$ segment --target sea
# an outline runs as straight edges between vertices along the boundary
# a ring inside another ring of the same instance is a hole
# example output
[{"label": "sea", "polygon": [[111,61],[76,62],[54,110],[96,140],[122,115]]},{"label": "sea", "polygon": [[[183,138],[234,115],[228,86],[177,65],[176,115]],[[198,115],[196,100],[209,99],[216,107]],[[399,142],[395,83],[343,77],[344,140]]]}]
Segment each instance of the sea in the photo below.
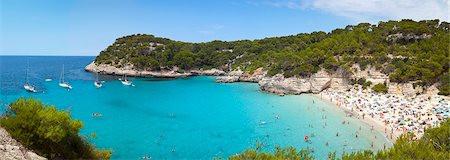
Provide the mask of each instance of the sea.
[{"label": "sea", "polygon": [[[326,159],[329,152],[335,152],[339,155],[346,152],[370,149],[376,151],[392,144],[379,132],[355,118],[349,117],[340,109],[317,96],[307,95],[292,95],[280,96],[262,92],[256,83],[214,83],[214,76],[201,76],[173,79],[147,78],[129,78],[135,86],[125,86],[117,79],[121,76],[99,75],[99,80],[103,81],[103,87],[97,89],[94,85],[96,74],[84,71],[84,67],[93,61],[96,57],[88,56],[0,56],[0,111],[4,112],[8,103],[22,97],[32,97],[61,110],[69,111],[73,118],[80,120],[85,124],[80,133],[83,137],[96,134],[95,138],[87,139],[98,148],[112,149],[112,159],[139,159],[146,155],[155,159],[202,159],[225,158],[260,145],[263,151],[270,152],[277,146],[283,147],[292,146],[301,149],[314,149],[312,155],[319,159]],[[74,87],[71,91],[58,86],[63,64],[65,80]],[[28,93],[22,87],[26,81],[27,69],[29,82],[37,89],[38,93]],[[100,113],[102,117],[93,117],[92,113]],[[308,136],[309,141],[305,142],[304,136]]]}]

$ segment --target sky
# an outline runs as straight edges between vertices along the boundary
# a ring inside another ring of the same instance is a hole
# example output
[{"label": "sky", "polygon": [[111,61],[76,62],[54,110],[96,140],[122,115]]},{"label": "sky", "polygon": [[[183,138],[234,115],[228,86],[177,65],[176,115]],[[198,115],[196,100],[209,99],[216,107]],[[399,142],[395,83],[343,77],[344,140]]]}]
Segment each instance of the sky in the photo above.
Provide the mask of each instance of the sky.
[{"label": "sky", "polygon": [[226,41],[246,39],[250,40],[276,36],[283,36],[316,31],[324,31],[328,32],[336,28],[343,28],[347,25],[355,25],[362,22],[368,22],[376,25],[379,21],[409,19],[417,20],[430,19],[438,19],[449,22],[449,16],[450,0],[307,0],[167,0],[27,0],[0,0],[0,55],[61,55],[72,56],[76,55],[89,56],[94,56],[121,36],[140,33],[169,38],[174,40],[190,42],[205,42],[213,40],[222,40]]}]

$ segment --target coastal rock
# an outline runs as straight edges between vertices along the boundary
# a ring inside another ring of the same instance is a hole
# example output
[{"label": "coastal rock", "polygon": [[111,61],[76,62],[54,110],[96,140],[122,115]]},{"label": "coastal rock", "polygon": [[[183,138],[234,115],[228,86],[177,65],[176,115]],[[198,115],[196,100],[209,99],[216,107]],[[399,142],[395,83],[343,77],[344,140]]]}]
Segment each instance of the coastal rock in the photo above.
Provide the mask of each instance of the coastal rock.
[{"label": "coastal rock", "polygon": [[194,75],[199,75],[214,76],[222,76],[226,74],[227,73],[223,71],[218,69],[212,68],[214,69],[204,70],[191,70],[190,72]]},{"label": "coastal rock", "polygon": [[239,80],[239,76],[220,76],[222,77],[217,77],[215,80],[215,82],[223,83],[227,83],[238,82]]},{"label": "coastal rock", "polygon": [[279,95],[290,94],[297,94],[310,92],[310,86],[309,82],[305,79],[293,77],[287,78],[280,74],[278,74],[274,76],[269,78],[264,78],[258,83],[261,89],[262,90],[270,93],[281,94]]},{"label": "coastal rock", "polygon": [[[388,86],[388,93],[391,94],[403,95],[406,96],[413,97],[424,92],[425,90],[424,91],[423,87],[419,86],[414,87],[413,82],[409,82],[411,83],[401,83],[403,84],[395,83],[390,83]],[[438,93],[434,90],[430,90],[430,92],[434,92]],[[432,87],[431,89],[433,89]]]},{"label": "coastal rock", "polygon": [[371,67],[370,65],[363,70],[362,71],[360,67],[358,64],[354,64],[352,67],[353,71],[354,69],[355,71],[351,77],[351,78],[355,79],[364,78],[368,81],[372,82],[372,86],[373,85],[386,82],[387,83],[389,83],[389,76],[387,75],[382,73],[374,67]]},{"label": "coastal rock", "polygon": [[256,83],[263,79],[265,76],[267,72],[262,69],[264,68],[258,68],[252,73],[244,72],[241,70],[237,70],[229,72],[226,76],[217,77],[215,80],[215,82],[225,83],[240,82],[252,82]]},{"label": "coastal rock", "polygon": [[330,87],[332,83],[332,79],[330,75],[324,71],[319,71],[318,73],[314,74],[309,78],[301,78],[293,77],[285,78],[283,75],[279,74],[269,78],[264,78],[258,82],[261,90],[277,94],[290,94],[313,93],[319,93],[323,90]]},{"label": "coastal rock", "polygon": [[198,75],[209,75],[216,76],[223,75],[226,73],[225,72],[217,69],[203,70],[193,70],[182,73],[177,72],[178,69],[175,67],[171,69],[159,71],[153,71],[139,70],[133,69],[132,65],[126,67],[120,68],[114,66],[103,64],[96,64],[93,62],[91,63],[85,67],[85,70],[91,72],[99,72],[103,74],[118,75],[125,75],[139,77],[149,77],[170,78],[174,78],[191,76]]},{"label": "coastal rock", "polygon": [[31,151],[30,151],[24,147],[18,142],[10,136],[10,135],[5,129],[0,127],[0,159],[9,160],[23,159],[32,160],[46,160],[46,158],[42,157]]}]

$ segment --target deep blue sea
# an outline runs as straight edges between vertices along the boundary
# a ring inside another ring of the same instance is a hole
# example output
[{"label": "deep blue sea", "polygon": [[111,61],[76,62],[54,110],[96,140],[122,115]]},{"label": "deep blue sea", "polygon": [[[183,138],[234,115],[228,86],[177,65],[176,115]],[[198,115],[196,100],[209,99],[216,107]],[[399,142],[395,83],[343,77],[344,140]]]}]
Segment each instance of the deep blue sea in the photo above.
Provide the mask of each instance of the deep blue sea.
[{"label": "deep blue sea", "polygon": [[[155,159],[210,159],[216,157],[225,157],[239,153],[248,148],[254,148],[259,142],[266,151],[270,151],[276,145],[315,149],[313,155],[320,159],[325,159],[328,152],[338,152],[365,149],[377,150],[383,148],[383,143],[390,144],[380,133],[375,131],[371,132],[369,126],[353,118],[345,117],[344,112],[318,98],[309,95],[291,96],[282,97],[261,92],[257,84],[251,83],[239,83],[223,84],[214,82],[214,77],[202,76],[177,79],[130,78],[136,86],[132,87],[124,86],[113,76],[100,76],[100,80],[104,80],[103,87],[99,89],[95,88],[94,83],[95,75],[84,71],[84,67],[93,61],[95,57],[41,57],[19,56],[0,56],[0,100],[2,104],[0,109],[4,111],[6,104],[20,97],[32,97],[37,98],[49,105],[55,105],[59,109],[70,110],[71,116],[84,122],[84,127],[80,133],[86,136],[96,132],[97,137],[89,140],[98,147],[112,149],[112,159],[138,159],[147,155]],[[58,86],[58,82],[63,63],[65,67],[65,79],[72,84],[73,89],[69,91]],[[38,93],[28,93],[22,88],[26,80],[26,71],[29,65],[29,82],[36,87]],[[313,133],[317,136],[310,138],[311,143],[306,143],[302,137]],[[92,117],[92,113],[101,113],[103,117]],[[53,78],[52,82],[46,82],[45,78]],[[348,121],[351,123],[343,125],[342,121]],[[370,148],[373,141],[375,148]],[[335,136],[338,131],[340,136]]]}]

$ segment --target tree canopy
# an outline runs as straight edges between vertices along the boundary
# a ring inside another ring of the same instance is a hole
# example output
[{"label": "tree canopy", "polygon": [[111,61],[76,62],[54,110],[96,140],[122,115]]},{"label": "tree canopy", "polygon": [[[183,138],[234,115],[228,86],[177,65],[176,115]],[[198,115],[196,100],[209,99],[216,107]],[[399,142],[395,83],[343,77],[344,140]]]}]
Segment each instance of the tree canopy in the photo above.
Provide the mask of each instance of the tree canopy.
[{"label": "tree canopy", "polygon": [[[183,70],[216,68],[225,69],[239,69],[250,72],[261,67],[268,71],[270,76],[280,73],[287,77],[296,76],[307,77],[322,69],[333,72],[340,68],[349,72],[352,65],[357,64],[363,69],[370,65],[388,75],[391,82],[404,83],[413,81],[423,86],[429,86],[448,76],[449,64],[450,24],[446,22],[439,22],[439,20],[430,20],[416,21],[405,19],[400,21],[394,21],[380,22],[376,25],[361,23],[357,25],[349,25],[344,28],[338,28],[328,33],[324,32],[301,33],[296,35],[266,38],[257,40],[221,41],[215,41],[200,43],[193,43],[176,41],[151,35],[141,34],[130,35],[119,38],[99,54],[96,59],[96,63],[105,64],[121,67],[132,64],[135,69],[142,70],[153,70],[170,69],[175,66]],[[450,85],[440,85],[441,94],[449,95]]]},{"label": "tree canopy", "polygon": [[15,140],[19,141],[24,146],[31,149],[39,155],[52,159],[109,159],[111,155],[110,150],[98,150],[92,145],[88,143],[86,138],[79,136],[79,130],[84,126],[81,121],[72,119],[68,113],[63,111],[58,111],[55,106],[48,106],[37,100],[21,98],[10,104],[6,116],[0,119],[0,125],[8,131]]}]

